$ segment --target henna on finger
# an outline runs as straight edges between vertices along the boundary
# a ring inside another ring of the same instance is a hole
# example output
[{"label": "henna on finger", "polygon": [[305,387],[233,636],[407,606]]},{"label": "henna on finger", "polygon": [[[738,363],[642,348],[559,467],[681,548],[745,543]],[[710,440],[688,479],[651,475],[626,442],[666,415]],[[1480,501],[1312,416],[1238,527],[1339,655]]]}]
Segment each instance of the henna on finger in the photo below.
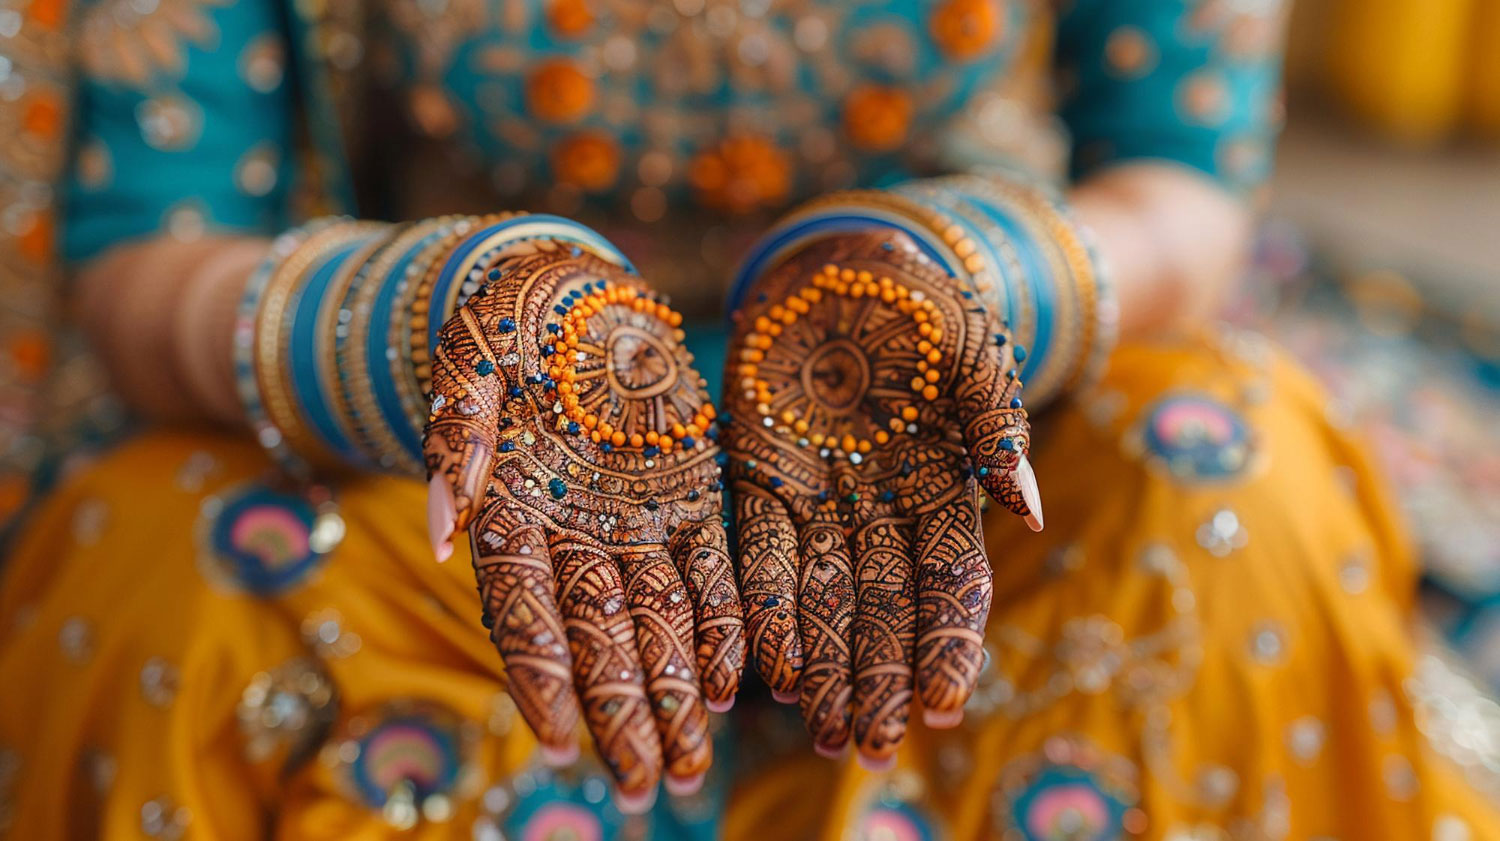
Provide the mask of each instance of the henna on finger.
[{"label": "henna on finger", "polygon": [[909,520],[888,515],[875,517],[853,534],[852,547],[856,560],[857,609],[850,632],[854,669],[853,725],[855,742],[862,755],[878,761],[893,756],[906,731],[914,685],[912,666],[917,622],[916,593]]},{"label": "henna on finger", "polygon": [[564,750],[574,746],[580,711],[573,689],[572,663],[554,593],[553,570],[544,532],[537,526],[517,523],[507,512],[498,511],[476,523],[473,532],[473,560],[483,611],[482,620],[505,665],[508,690],[523,717],[542,744]]},{"label": "henna on finger", "polygon": [[852,689],[852,660],[850,650],[850,631],[855,605],[853,565],[841,524],[826,517],[818,517],[801,525],[799,535],[799,554],[803,561],[798,599],[800,627],[805,659],[799,695],[799,705],[815,746],[825,752],[836,752],[847,744],[850,726]]},{"label": "henna on finger", "polygon": [[979,514],[971,498],[929,513],[918,522],[916,533],[918,562],[917,577],[917,629],[915,669],[918,694],[925,710],[938,713],[959,713],[975,687],[983,661],[983,635],[992,597],[992,574],[979,531]]},{"label": "henna on finger", "polygon": [[745,650],[744,624],[724,527],[719,519],[693,523],[678,526],[669,539],[669,550],[693,601],[695,613],[694,636],[697,669],[704,699],[712,710],[724,711],[734,698],[744,666]]},{"label": "henna on finger", "polygon": [[575,687],[601,759],[607,764],[623,794],[640,794],[653,790],[661,778],[662,750],[640,664],[634,626],[617,564],[598,547],[554,538],[551,548],[559,584],[557,599],[562,613],[572,656]]},{"label": "henna on finger", "polygon": [[694,618],[691,601],[664,546],[638,546],[623,553],[618,560],[623,578],[625,595],[635,627],[635,638],[664,753],[666,771],[679,778],[693,777],[706,772],[711,754],[708,733],[707,709],[703,706],[692,650]]},{"label": "henna on finger", "polygon": [[758,673],[774,693],[789,694],[795,692],[801,677],[804,661],[800,632],[797,623],[796,596],[800,563],[795,529],[785,508],[771,494],[747,481],[737,481],[732,490],[737,537],[741,589],[744,607],[746,636]]}]

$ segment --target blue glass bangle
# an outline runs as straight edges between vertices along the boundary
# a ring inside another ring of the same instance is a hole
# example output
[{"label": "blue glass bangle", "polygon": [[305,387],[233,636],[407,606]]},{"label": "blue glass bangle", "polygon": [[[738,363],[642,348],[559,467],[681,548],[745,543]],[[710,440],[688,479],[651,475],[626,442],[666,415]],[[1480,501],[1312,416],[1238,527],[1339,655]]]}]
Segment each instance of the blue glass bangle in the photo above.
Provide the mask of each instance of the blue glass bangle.
[{"label": "blue glass bangle", "polygon": [[892,190],[945,215],[950,221],[964,229],[968,236],[983,253],[986,264],[993,267],[995,282],[1002,296],[992,302],[999,304],[1001,310],[998,314],[1002,323],[1015,334],[1023,326],[1019,322],[1025,312],[1018,295],[1016,280],[1008,276],[1015,273],[1014,261],[1006,258],[986,231],[975,224],[972,218],[972,208],[957,195],[954,186],[941,180],[922,179],[896,185]]},{"label": "blue glass bangle", "polygon": [[319,314],[325,296],[331,283],[351,255],[368,244],[369,236],[348,242],[329,255],[312,271],[293,305],[288,366],[294,394],[310,427],[326,447],[346,460],[357,463],[364,462],[355,443],[349,439],[336,418],[330,390],[338,386],[325,377],[317,360],[320,338],[318,334]]},{"label": "blue glass bangle", "polygon": [[983,198],[965,194],[964,199],[969,205],[989,218],[1004,232],[1014,247],[1027,283],[1031,286],[1036,314],[1036,327],[1031,346],[1025,349],[1025,361],[1019,360],[1022,380],[1029,382],[1038,380],[1046,360],[1054,330],[1055,308],[1055,279],[1047,269],[1045,257],[1040,253],[1038,245],[1023,226],[1009,214]]},{"label": "blue glass bangle", "polygon": [[395,434],[397,440],[410,456],[421,462],[423,455],[420,429],[414,429],[403,407],[390,363],[392,351],[389,332],[385,327],[390,323],[394,306],[411,264],[423,250],[447,233],[446,229],[439,227],[415,243],[398,258],[385,278],[375,279],[381,286],[373,304],[369,321],[370,327],[365,338],[371,385],[382,419]]}]

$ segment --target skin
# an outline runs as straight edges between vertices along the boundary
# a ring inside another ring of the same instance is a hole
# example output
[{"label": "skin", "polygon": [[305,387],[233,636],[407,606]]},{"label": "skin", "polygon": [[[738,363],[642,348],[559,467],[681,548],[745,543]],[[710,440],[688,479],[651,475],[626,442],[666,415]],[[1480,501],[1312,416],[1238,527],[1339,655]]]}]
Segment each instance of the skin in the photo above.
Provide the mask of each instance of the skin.
[{"label": "skin", "polygon": [[[920,696],[929,727],[956,727],[973,677],[960,668],[954,681],[922,677],[922,630],[941,620],[979,632],[982,613],[940,619],[920,594],[967,586],[964,581],[935,582],[902,566],[904,558],[939,553],[956,569],[972,569],[984,559],[977,547],[978,525],[966,504],[921,511],[860,511],[857,529],[836,528],[817,512],[798,512],[759,481],[736,475],[737,520],[753,544],[772,547],[765,559],[744,564],[749,630],[758,668],[783,700],[798,702],[809,717],[819,750],[833,753],[855,743],[871,768],[888,764],[905,727],[907,699]],[[145,415],[167,421],[244,425],[230,375],[232,311],[267,241],[213,236],[190,244],[162,237],[117,247],[81,269],[74,314],[110,366],[122,395]],[[1245,261],[1252,230],[1247,206],[1201,175],[1171,164],[1139,163],[1116,166],[1079,183],[1069,194],[1076,215],[1091,228],[1119,293],[1122,340],[1141,339],[1206,323],[1216,314]],[[518,555],[522,544],[539,551],[549,535],[545,519],[513,519],[467,511],[486,497],[469,482],[489,481],[490,466],[475,468],[466,443],[443,439],[452,452],[437,452],[429,515],[435,555],[450,553],[453,528],[469,526],[493,537],[494,552],[476,554],[476,572],[502,657],[508,651],[501,617],[520,578],[491,561]],[[832,616],[834,634],[818,634],[767,618],[760,586],[771,580],[800,582],[777,597],[848,599],[877,585],[897,595],[879,622]],[[625,808],[643,809],[663,767],[670,786],[692,787],[707,751],[685,744],[665,759],[646,749],[613,763],[625,786]],[[621,586],[641,568],[668,577],[668,566],[685,582],[679,548],[664,545],[674,564],[631,560],[609,545],[562,552],[566,562],[604,575],[595,589]],[[575,752],[562,719],[587,706],[559,687],[527,717],[555,761],[568,761]],[[776,570],[766,565],[804,557],[834,558],[833,575],[802,576],[799,564]],[[662,739],[655,702],[639,704],[639,745]],[[858,475],[813,477],[836,491],[840,481],[864,482],[861,500],[879,500],[880,482]],[[955,425],[952,440],[926,442],[930,451],[953,457],[976,442]],[[700,641],[688,641],[697,616],[683,630],[670,622],[682,653],[697,650],[696,668],[705,672]],[[1015,487],[995,490],[1015,511],[1028,508]],[[734,691],[711,690],[705,702],[723,708]],[[972,500],[972,483],[942,493]],[[558,605],[555,617],[567,636],[568,607]],[[468,464],[463,486],[454,482],[453,464]],[[753,645],[757,636],[779,640],[776,645]],[[845,630],[852,650],[836,651]],[[966,642],[950,662],[965,663]],[[991,392],[986,404],[999,407],[1005,401]],[[873,716],[882,705],[898,712]],[[811,664],[820,677],[804,680]],[[574,623],[592,621],[576,611]],[[903,672],[914,655],[919,666]]]}]

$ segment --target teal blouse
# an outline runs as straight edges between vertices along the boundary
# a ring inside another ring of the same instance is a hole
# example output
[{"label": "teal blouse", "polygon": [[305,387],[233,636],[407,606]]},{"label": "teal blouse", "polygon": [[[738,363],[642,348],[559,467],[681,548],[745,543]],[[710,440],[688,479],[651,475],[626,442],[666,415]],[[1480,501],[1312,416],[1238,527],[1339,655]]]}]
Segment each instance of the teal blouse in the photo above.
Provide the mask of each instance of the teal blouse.
[{"label": "teal blouse", "polygon": [[[433,148],[455,167],[479,174],[494,196],[494,208],[581,209],[667,225],[678,216],[768,214],[819,191],[996,163],[1025,166],[1052,175],[1070,147],[1073,178],[1126,160],[1159,159],[1181,163],[1241,193],[1264,180],[1277,121],[1279,3],[1269,0],[1074,0],[1056,20],[1049,6],[1028,0],[873,0],[856,4],[819,0],[783,13],[764,0],[637,3],[536,0],[517,2],[390,0],[377,4],[378,18],[359,30],[307,32],[290,5],[266,0],[220,3],[209,0],[87,0],[82,16],[82,63],[74,121],[74,155],[63,193],[62,248],[66,259],[85,260],[114,243],[166,231],[186,239],[210,229],[272,234],[308,207],[301,163],[321,153],[320,169],[341,169],[337,156],[304,141],[331,133],[319,68],[332,66],[378,92],[359,139],[389,156]],[[344,210],[402,215],[400,206]],[[363,194],[400,193],[399,185],[376,185]]]}]

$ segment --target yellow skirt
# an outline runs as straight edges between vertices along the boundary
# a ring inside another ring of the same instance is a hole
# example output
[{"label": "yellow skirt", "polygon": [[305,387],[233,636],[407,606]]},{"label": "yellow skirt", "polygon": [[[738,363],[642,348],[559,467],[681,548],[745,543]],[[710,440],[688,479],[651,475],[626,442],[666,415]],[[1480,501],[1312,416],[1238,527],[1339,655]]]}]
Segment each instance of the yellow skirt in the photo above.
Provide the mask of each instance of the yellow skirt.
[{"label": "yellow skirt", "polygon": [[365,838],[592,839],[616,838],[983,839],[1500,838],[1500,779],[1484,775],[1500,736],[1475,730],[1495,707],[1415,639],[1413,561],[1365,451],[1335,426],[1325,396],[1305,374],[1262,341],[1238,335],[1119,350],[1102,385],[1039,419],[1035,463],[1046,503],[1047,531],[1034,537],[1012,516],[991,517],[987,538],[996,581],[985,674],[958,730],[928,731],[915,721],[896,770],[878,774],[814,755],[791,710],[748,698],[718,721],[715,772],[704,792],[627,820],[614,811],[598,767],[547,770],[503,690],[504,673],[478,621],[479,605],[467,559],[433,564],[425,540],[423,487],[396,479],[360,478],[321,494],[281,490],[254,446],[226,436],[175,433],[140,437],[68,479],[16,545],[0,596],[0,832],[14,838],[361,839]]}]

